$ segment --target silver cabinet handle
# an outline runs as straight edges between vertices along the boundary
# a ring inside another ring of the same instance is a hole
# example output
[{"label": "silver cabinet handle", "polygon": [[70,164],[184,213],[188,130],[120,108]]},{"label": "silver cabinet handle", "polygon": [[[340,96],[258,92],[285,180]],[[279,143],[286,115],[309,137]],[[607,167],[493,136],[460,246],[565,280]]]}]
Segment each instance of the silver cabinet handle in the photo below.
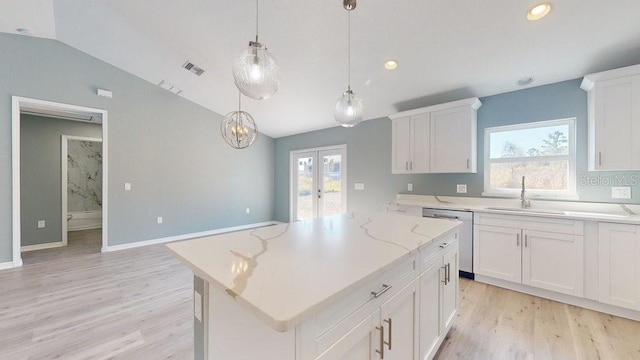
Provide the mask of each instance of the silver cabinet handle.
[{"label": "silver cabinet handle", "polygon": [[450,274],[451,276],[450,268],[451,270],[450,263],[448,263],[446,267],[447,284],[451,282],[451,277]]},{"label": "silver cabinet handle", "polygon": [[409,161],[405,162],[405,170],[409,170],[409,162],[407,162]]},{"label": "silver cabinet handle", "polygon": [[518,248],[520,245],[520,234],[516,234],[517,246]]},{"label": "silver cabinet handle", "polygon": [[443,243],[438,246],[442,249],[443,249],[449,246],[451,244],[447,242],[445,242]]},{"label": "silver cabinet handle", "polygon": [[528,245],[528,236],[526,233],[524,236],[524,246],[527,247]]},{"label": "silver cabinet handle", "polygon": [[372,291],[371,294],[375,298],[377,298],[392,288],[392,286],[390,285],[383,284],[383,288],[379,291],[378,292]]},{"label": "silver cabinet handle", "polygon": [[467,159],[466,162],[466,169],[469,169],[470,167],[470,159]]},{"label": "silver cabinet handle", "polygon": [[410,166],[410,170],[414,169],[413,168],[412,163],[412,161],[409,162]]},{"label": "silver cabinet handle", "polygon": [[380,351],[376,349],[376,353],[379,353],[380,355],[380,359],[384,359],[384,327],[382,326],[378,327],[375,328],[380,331],[380,339],[379,343],[380,347]]},{"label": "silver cabinet handle", "polygon": [[384,322],[388,323],[388,342],[383,342],[388,346],[388,350],[392,350],[392,320],[389,316],[389,318],[384,320]]},{"label": "silver cabinet handle", "polygon": [[598,165],[602,165],[602,153],[600,152],[598,152]]}]

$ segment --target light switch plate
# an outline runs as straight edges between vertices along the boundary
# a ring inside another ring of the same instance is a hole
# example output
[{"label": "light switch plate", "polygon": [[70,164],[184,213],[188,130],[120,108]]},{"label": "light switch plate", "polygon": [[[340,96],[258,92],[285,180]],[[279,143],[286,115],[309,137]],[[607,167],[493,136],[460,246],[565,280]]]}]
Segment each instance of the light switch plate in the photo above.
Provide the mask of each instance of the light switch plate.
[{"label": "light switch plate", "polygon": [[407,187],[407,191],[413,191],[413,185],[412,183],[408,183]]},{"label": "light switch plate", "polygon": [[124,190],[126,191],[130,191],[131,189],[131,183],[125,183],[124,186]]},{"label": "light switch plate", "polygon": [[457,193],[467,193],[467,185],[465,184],[457,184]]},{"label": "light switch plate", "polygon": [[625,186],[621,187],[612,187],[611,190],[611,195],[612,199],[631,199],[631,187]]},{"label": "light switch plate", "polygon": [[202,322],[202,296],[199,292],[194,290],[194,317],[200,322]]},{"label": "light switch plate", "polygon": [[354,183],[354,190],[364,190],[365,187],[364,183]]},{"label": "light switch plate", "polygon": [[246,210],[246,214],[250,214],[250,208],[247,207]]},{"label": "light switch plate", "polygon": [[163,222],[163,218],[161,217],[157,217],[157,224],[162,224]]},{"label": "light switch plate", "polygon": [[38,220],[37,223],[37,228],[42,229],[40,228],[45,228],[46,222],[45,224],[45,220]]}]

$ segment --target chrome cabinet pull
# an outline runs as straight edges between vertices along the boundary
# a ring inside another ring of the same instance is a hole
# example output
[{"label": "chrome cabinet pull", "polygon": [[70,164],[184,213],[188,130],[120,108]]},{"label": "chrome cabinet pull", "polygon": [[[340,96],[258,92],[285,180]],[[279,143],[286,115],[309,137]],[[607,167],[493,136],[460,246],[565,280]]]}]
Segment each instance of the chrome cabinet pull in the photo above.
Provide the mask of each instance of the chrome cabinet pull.
[{"label": "chrome cabinet pull", "polygon": [[446,274],[447,280],[447,284],[451,282],[450,271],[450,263],[447,263],[446,268]]},{"label": "chrome cabinet pull", "polygon": [[520,245],[520,234],[516,234],[517,246],[518,248]]},{"label": "chrome cabinet pull", "polygon": [[470,159],[467,159],[466,162],[466,169],[469,169],[470,167]]},{"label": "chrome cabinet pull", "polygon": [[379,291],[378,292],[372,291],[371,294],[375,298],[377,298],[386,292],[393,287],[390,285],[383,284],[383,288]]},{"label": "chrome cabinet pull", "polygon": [[602,156],[601,152],[598,152],[598,165],[602,165],[602,158],[601,154]]},{"label": "chrome cabinet pull", "polygon": [[408,166],[409,162],[407,162],[409,161],[405,162],[405,170],[409,170],[409,164]]},{"label": "chrome cabinet pull", "polygon": [[413,168],[412,163],[412,161],[409,162],[410,166],[410,170],[414,169]]},{"label": "chrome cabinet pull", "polygon": [[446,242],[443,243],[438,246],[442,249],[444,249],[450,245],[450,243]]},{"label": "chrome cabinet pull", "polygon": [[524,246],[527,247],[528,245],[528,236],[526,233],[524,236]]},{"label": "chrome cabinet pull", "polygon": [[452,219],[456,220],[460,218],[457,216],[443,215],[439,214],[435,214],[432,216],[429,217],[438,218]]},{"label": "chrome cabinet pull", "polygon": [[446,265],[441,267],[444,271],[444,279],[440,282],[443,282],[446,286],[448,283],[447,276],[447,272]]},{"label": "chrome cabinet pull", "polygon": [[380,341],[379,346],[380,344],[380,350],[377,350],[376,348],[376,352],[380,354],[380,359],[384,359],[384,328],[383,326],[377,327],[376,325],[376,329],[380,331]]},{"label": "chrome cabinet pull", "polygon": [[386,342],[384,343],[388,346],[388,350],[392,350],[392,320],[389,316],[389,318],[384,320],[384,322],[388,323],[388,342]]}]

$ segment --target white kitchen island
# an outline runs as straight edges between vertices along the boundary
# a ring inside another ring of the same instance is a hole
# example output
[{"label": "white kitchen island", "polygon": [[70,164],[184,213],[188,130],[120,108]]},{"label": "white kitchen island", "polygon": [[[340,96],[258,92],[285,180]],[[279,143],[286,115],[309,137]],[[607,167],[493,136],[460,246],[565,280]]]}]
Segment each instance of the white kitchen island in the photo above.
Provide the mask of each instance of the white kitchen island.
[{"label": "white kitchen island", "polygon": [[345,359],[427,359],[432,357],[451,326],[457,307],[457,235],[458,221],[434,219],[387,213],[349,214],[194,239],[167,245],[170,250],[194,272],[194,326],[196,359],[233,360],[250,359],[276,360]]}]

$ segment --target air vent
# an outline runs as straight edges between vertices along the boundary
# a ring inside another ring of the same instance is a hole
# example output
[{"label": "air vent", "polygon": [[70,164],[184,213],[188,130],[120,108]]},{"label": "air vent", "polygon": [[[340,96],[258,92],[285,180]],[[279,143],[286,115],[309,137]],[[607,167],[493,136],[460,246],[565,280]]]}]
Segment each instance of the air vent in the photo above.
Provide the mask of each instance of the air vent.
[{"label": "air vent", "polygon": [[198,76],[201,76],[205,71],[201,68],[195,65],[189,61],[188,61],[183,64],[183,68],[187,69],[188,70]]}]

